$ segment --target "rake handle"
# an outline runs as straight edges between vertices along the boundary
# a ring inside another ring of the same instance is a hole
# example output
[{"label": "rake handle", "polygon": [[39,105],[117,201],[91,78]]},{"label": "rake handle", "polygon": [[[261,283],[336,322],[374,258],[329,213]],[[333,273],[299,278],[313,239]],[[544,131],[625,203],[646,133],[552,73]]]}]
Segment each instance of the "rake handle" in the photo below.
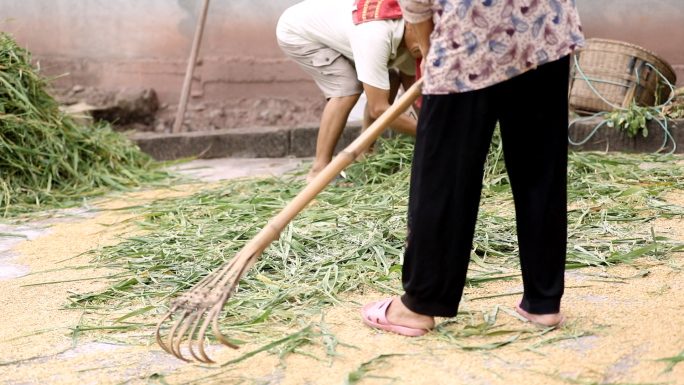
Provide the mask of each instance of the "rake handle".
[{"label": "rake handle", "polygon": [[[358,154],[366,148],[402,113],[421,95],[422,78],[411,87],[365,131],[345,149],[275,217],[249,242],[244,246],[236,256],[200,281],[191,289],[180,297],[157,325],[155,334],[158,343],[167,352],[183,360],[189,361],[181,353],[180,346],[184,334],[190,329],[189,342],[190,354],[194,359],[207,363],[214,362],[205,355],[202,343],[206,332],[211,322],[214,334],[223,344],[237,348],[222,336],[217,324],[219,314],[241,278],[254,264],[265,248],[272,242],[278,238],[284,227],[320,193],[336,175],[354,161]],[[161,325],[180,310],[179,318],[175,322],[168,335],[168,343],[165,344],[161,336]],[[192,346],[195,335],[199,356],[195,353]],[[204,316],[204,320],[197,335],[195,331]],[[199,296],[202,300],[199,306],[194,296]],[[207,300],[212,303],[209,308],[204,305]]]},{"label": "rake handle", "polygon": [[352,163],[361,152],[371,145],[392,122],[410,107],[415,100],[421,96],[421,90],[423,79],[419,79],[374,122],[328,164],[284,209],[265,226],[245,248],[252,246],[262,251],[272,242],[278,239],[280,234],[287,224],[309,204],[339,173]]}]

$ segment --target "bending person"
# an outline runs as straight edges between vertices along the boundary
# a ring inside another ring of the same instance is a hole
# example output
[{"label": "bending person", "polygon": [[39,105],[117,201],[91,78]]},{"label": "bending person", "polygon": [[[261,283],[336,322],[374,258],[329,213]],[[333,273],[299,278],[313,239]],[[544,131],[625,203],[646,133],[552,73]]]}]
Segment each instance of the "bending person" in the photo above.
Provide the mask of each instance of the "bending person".
[{"label": "bending person", "polygon": [[[323,112],[318,135],[315,160],[306,181],[312,181],[332,160],[335,147],[348,119],[349,114],[364,90],[366,92],[367,104],[364,120],[364,129],[389,108],[392,96],[396,95],[396,88],[392,89],[391,83],[398,87],[399,82],[391,82],[389,69],[398,68],[403,84],[411,85],[415,74],[415,58],[421,56],[417,42],[401,17],[401,11],[396,0],[385,0],[377,11],[368,16],[364,2],[377,3],[370,0],[306,0],[287,9],[280,18],[276,30],[278,42],[282,50],[313,78],[328,100]],[[390,125],[396,131],[415,136],[416,126],[415,120],[403,114]]]}]

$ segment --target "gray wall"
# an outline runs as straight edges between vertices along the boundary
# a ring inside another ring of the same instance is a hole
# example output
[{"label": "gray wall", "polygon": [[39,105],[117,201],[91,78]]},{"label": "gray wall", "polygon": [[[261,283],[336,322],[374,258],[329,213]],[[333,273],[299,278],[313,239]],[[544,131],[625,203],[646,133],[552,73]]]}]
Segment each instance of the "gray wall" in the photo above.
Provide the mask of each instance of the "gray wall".
[{"label": "gray wall", "polygon": [[[177,102],[202,0],[0,0],[0,20],[11,18],[16,20],[0,24],[0,30],[12,33],[20,44],[30,49],[48,74],[71,73],[57,81],[57,86],[70,87],[77,85],[123,86],[146,85],[156,89],[162,102],[170,105],[169,110]],[[317,120],[324,101],[314,84],[285,57],[276,45],[274,31],[279,14],[298,0],[212,0],[200,54],[201,63],[196,72],[191,104],[215,111],[219,118],[213,124],[229,127],[249,125],[291,124]],[[679,85],[684,84],[684,0],[577,0],[587,36],[625,40],[651,49],[677,67],[680,77]]]},{"label": "gray wall", "polygon": [[653,51],[673,65],[684,65],[684,0],[576,0],[580,13],[585,32],[588,37],[596,37],[620,40],[636,44]]},{"label": "gray wall", "polygon": [[[33,50],[40,55],[103,59],[186,58],[193,36],[203,0],[2,0],[0,6],[0,17],[15,20],[1,25],[1,30],[15,33],[18,40],[31,45]],[[211,0],[202,54],[210,56],[253,55],[279,57],[279,52],[273,52],[275,23],[281,12],[298,0]],[[256,40],[260,44],[252,44]]]}]

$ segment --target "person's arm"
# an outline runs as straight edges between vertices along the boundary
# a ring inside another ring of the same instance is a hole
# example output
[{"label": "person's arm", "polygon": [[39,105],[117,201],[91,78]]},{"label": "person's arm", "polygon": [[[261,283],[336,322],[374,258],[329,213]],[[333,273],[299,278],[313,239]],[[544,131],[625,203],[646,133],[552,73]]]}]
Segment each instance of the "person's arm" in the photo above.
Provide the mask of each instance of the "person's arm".
[{"label": "person's arm", "polygon": [[[367,105],[363,123],[364,129],[368,127],[387,110],[390,106],[389,100],[390,92],[389,90],[385,90],[363,83],[363,87],[366,94],[367,101]],[[416,121],[406,114],[402,114],[390,124],[391,128],[398,132],[415,136],[416,134]]]},{"label": "person's arm", "polygon": [[415,35],[417,39],[423,59],[421,63],[421,72],[424,76],[425,72],[426,61],[430,47],[430,35],[434,29],[434,23],[431,17],[430,19],[417,23],[409,23],[410,27]]},{"label": "person's arm", "polygon": [[402,10],[403,16],[406,21],[410,23],[410,27],[418,40],[423,59],[421,65],[421,71],[424,77],[426,61],[430,46],[430,35],[434,29],[433,14],[432,6],[435,0],[399,0],[399,4]]},{"label": "person's arm", "polygon": [[[355,26],[354,33],[349,37],[354,57],[358,78],[362,82],[367,100],[367,105],[364,113],[363,130],[368,127],[389,108],[390,84],[387,65],[390,53],[390,37],[378,33],[377,24],[370,23],[385,23],[385,21],[373,21]],[[408,116],[403,114],[394,121],[389,126],[399,132],[415,136],[416,130],[416,122]]]}]

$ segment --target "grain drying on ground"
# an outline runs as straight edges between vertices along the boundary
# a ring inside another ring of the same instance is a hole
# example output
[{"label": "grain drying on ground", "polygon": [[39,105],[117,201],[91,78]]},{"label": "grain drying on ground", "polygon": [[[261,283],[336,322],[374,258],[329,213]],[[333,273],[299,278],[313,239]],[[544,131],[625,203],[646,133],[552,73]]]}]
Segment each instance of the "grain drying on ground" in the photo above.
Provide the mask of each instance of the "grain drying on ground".
[{"label": "grain drying on ground", "polygon": [[[517,318],[512,305],[522,290],[518,262],[510,191],[499,142],[496,137],[486,168],[480,217],[474,241],[471,268],[460,314],[452,319],[441,319],[436,330],[421,338],[410,339],[374,330],[363,325],[358,314],[360,304],[400,292],[400,274],[403,250],[411,142],[396,139],[383,144],[381,153],[348,169],[345,176],[354,186],[330,186],[272,244],[242,282],[222,317],[221,330],[241,346],[239,350],[227,349],[208,339],[210,355],[226,366],[187,365],[164,354],[153,342],[152,327],[170,300],[234,254],[304,186],[291,176],[226,181],[179,196],[153,200],[142,199],[105,215],[126,215],[128,228],[108,228],[111,235],[124,232],[121,239],[73,252],[92,250],[68,262],[74,270],[97,265],[111,277],[86,286],[66,283],[45,301],[45,308],[71,315],[71,329],[61,329],[62,345],[48,343],[53,352],[76,344],[74,356],[59,355],[10,365],[16,373],[4,379],[30,378],[35,382],[50,382],[57,378],[76,383],[86,379],[117,383],[256,383],[301,384],[377,383],[550,384],[583,383],[684,383],[684,364],[675,365],[684,346],[684,310],[679,304],[683,294],[680,221],[684,208],[676,198],[683,191],[675,156],[572,153],[569,170],[569,231],[567,285],[563,308],[570,322],[558,331],[540,331]],[[46,263],[73,256],[66,250],[45,259]],[[48,238],[32,241],[51,250]],[[56,280],[52,271],[42,276],[43,282]],[[51,286],[16,287],[20,292]],[[31,345],[25,337],[10,343]],[[31,331],[12,321],[24,334]],[[65,365],[78,370],[56,370]],[[14,360],[32,356],[20,353]],[[43,328],[65,325],[43,324]]]}]

